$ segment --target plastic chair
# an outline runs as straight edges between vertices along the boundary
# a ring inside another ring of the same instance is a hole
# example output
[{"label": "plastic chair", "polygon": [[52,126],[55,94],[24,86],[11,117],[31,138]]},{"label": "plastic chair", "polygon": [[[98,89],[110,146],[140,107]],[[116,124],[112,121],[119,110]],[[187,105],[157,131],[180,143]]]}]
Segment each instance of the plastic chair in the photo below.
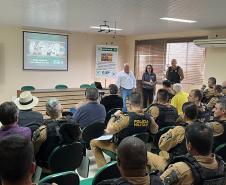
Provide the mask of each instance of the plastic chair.
[{"label": "plastic chair", "polygon": [[226,143],[222,143],[224,144],[221,144],[215,148],[214,153],[215,153],[220,156],[221,156],[224,161],[226,161]]},{"label": "plastic chair", "polygon": [[142,140],[144,143],[148,143],[149,139],[150,136],[148,132],[144,132],[142,133],[138,133],[133,135],[133,136],[138,138]]},{"label": "plastic chair", "polygon": [[88,179],[84,179],[80,181],[80,185],[92,185],[93,178],[86,178]]},{"label": "plastic chair", "polygon": [[111,161],[116,161],[116,158],[117,154],[109,150],[103,149],[101,149],[102,151],[103,152],[111,158]]},{"label": "plastic chair", "polygon": [[112,114],[113,114],[118,110],[123,110],[120,108],[114,108],[110,110],[109,110],[106,115],[105,121],[105,125],[107,125],[107,123],[108,123],[110,119]]},{"label": "plastic chair", "polygon": [[111,179],[116,178],[122,177],[121,176],[120,172],[117,166],[117,162],[115,161],[113,162],[112,162],[106,165],[100,169],[98,171],[94,177],[93,180],[92,185],[96,185],[97,184],[103,180]]},{"label": "plastic chair", "polygon": [[93,83],[89,86],[92,88],[96,88],[96,87],[95,83]]},{"label": "plastic chair", "polygon": [[81,88],[85,89],[90,88],[92,87],[88,84],[81,84],[80,87]]},{"label": "plastic chair", "polygon": [[59,84],[55,86],[55,89],[67,89],[68,87],[68,86],[63,84]]},{"label": "plastic chair", "polygon": [[94,123],[84,128],[82,132],[82,140],[84,143],[87,149],[90,149],[90,145],[89,145],[91,140],[99,137],[103,135],[104,133],[105,126],[104,123],[102,123],[96,122],[98,123]]},{"label": "plastic chair", "polygon": [[21,89],[21,91],[31,91],[35,90],[35,87],[31,86],[22,86]]},{"label": "plastic chair", "polygon": [[73,171],[66,171],[68,172],[63,172],[51,175],[48,176],[40,180],[41,181],[37,184],[40,185],[45,185],[43,184],[48,183],[50,184],[55,183],[59,185],[79,185],[80,182],[78,174]]},{"label": "plastic chair", "polygon": [[51,154],[48,161],[49,169],[54,173],[56,173],[66,171],[73,171],[79,167],[82,161],[83,155],[83,148],[80,142],[75,142],[74,143],[66,145],[59,146],[54,149]]},{"label": "plastic chair", "polygon": [[174,126],[166,126],[168,127],[164,127],[160,129],[157,133],[158,134],[152,135],[153,142],[153,146],[151,150],[152,153],[158,154],[160,150],[158,145],[160,137],[161,137],[161,135],[165,133],[170,129],[174,128]]}]

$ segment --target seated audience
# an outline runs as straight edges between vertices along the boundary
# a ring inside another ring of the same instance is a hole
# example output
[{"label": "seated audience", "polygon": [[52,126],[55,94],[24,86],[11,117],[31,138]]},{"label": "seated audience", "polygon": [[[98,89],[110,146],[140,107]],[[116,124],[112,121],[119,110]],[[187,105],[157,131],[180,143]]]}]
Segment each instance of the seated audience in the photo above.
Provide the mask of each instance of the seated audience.
[{"label": "seated audience", "polygon": [[216,84],[216,78],[212,77],[211,76],[208,80],[208,88],[206,88],[206,85],[203,85],[201,89],[203,92],[203,97],[202,102],[207,104],[214,95],[214,88]]},{"label": "seated audience", "polygon": [[186,143],[188,154],[183,156],[177,157],[173,160],[166,170],[160,177],[164,184],[171,185],[189,185],[196,184],[194,185],[208,184],[212,184],[225,185],[225,164],[222,159],[211,153],[212,149],[213,139],[213,134],[211,129],[202,123],[198,124],[194,123],[189,125],[186,129],[185,133]]},{"label": "seated audience", "polygon": [[148,166],[149,166],[151,170],[158,170],[161,172],[163,172],[169,163],[173,158],[173,157],[182,155],[187,153],[187,151],[185,143],[185,130],[188,125],[195,122],[196,121],[197,113],[198,113],[197,106],[194,104],[189,102],[185,102],[183,106],[183,122],[180,122],[180,124],[172,129],[169,130],[160,137],[158,144],[160,150],[159,155],[154,154],[150,152],[148,152]]},{"label": "seated audience", "polygon": [[154,119],[157,124],[158,124],[159,128],[160,129],[164,127],[169,126],[175,125],[178,115],[176,108],[169,104],[168,101],[168,91],[165,89],[159,89],[157,93],[157,99],[156,103],[152,104],[147,110],[147,111]]},{"label": "seated audience", "polygon": [[115,84],[111,84],[109,85],[110,95],[108,96],[103,97],[101,101],[99,102],[105,107],[106,113],[110,110],[114,108],[122,108],[123,106],[123,101],[121,97],[117,95],[118,93],[118,88]]},{"label": "seated audience", "polygon": [[76,123],[78,123],[82,129],[93,123],[100,122],[100,123],[104,123],[106,115],[105,107],[102,105],[98,103],[98,89],[94,88],[88,88],[86,91],[86,95],[87,103],[78,108],[73,117]]},{"label": "seated audience", "polygon": [[176,93],[174,97],[173,97],[171,101],[171,105],[174,106],[177,110],[179,115],[182,115],[183,114],[182,107],[184,103],[188,101],[188,93],[184,92],[182,89],[182,85],[178,83],[173,85],[173,89]]},{"label": "seated audience", "polygon": [[211,128],[212,128],[214,135],[214,148],[221,144],[226,143],[226,100],[225,98],[221,98],[216,104],[214,110],[213,108],[214,116],[214,121],[212,122],[207,123],[207,125]]},{"label": "seated audience", "polygon": [[52,151],[58,146],[64,144],[69,144],[74,142],[75,141],[79,141],[80,134],[81,132],[79,126],[75,124],[75,122],[71,119],[64,117],[62,117],[62,113],[63,109],[60,103],[57,99],[53,98],[52,98],[47,101],[46,105],[46,109],[47,115],[51,118],[44,121],[44,125],[41,126],[34,132],[32,140],[34,145],[35,153],[36,160],[38,165],[42,167],[48,168],[48,159]]},{"label": "seated audience", "polygon": [[7,136],[15,134],[18,134],[23,136],[30,141],[31,139],[31,131],[29,128],[25,127],[21,127],[18,125],[18,121],[19,111],[15,103],[11,102],[5,102],[0,105],[0,121],[2,124],[1,128],[0,129],[0,140]]},{"label": "seated audience", "polygon": [[204,122],[209,121],[211,113],[208,109],[206,105],[205,104],[201,102],[203,95],[202,96],[202,91],[198,89],[195,89],[190,91],[189,96],[188,98],[189,102],[195,103],[198,108],[198,113],[197,120],[201,122]]},{"label": "seated audience", "polygon": [[164,80],[162,84],[163,84],[163,89],[166,89],[168,92],[169,102],[171,102],[171,99],[174,97],[175,93],[172,88],[172,85],[170,81],[168,80]]},{"label": "seated audience", "polygon": [[117,161],[118,167],[120,171],[121,176],[120,178],[105,180],[97,184],[100,185],[110,185],[108,184],[117,185],[129,184],[138,185],[149,185],[150,183],[150,179],[147,170],[146,165],[147,167],[147,150],[144,142],[139,139],[135,137],[130,136],[122,140],[117,149]]},{"label": "seated audience", "polygon": [[43,116],[41,113],[34,111],[32,111],[32,107],[33,108],[37,105],[39,101],[37,97],[33,96],[32,95],[30,91],[25,91],[20,94],[20,96],[13,102],[16,104],[20,111],[19,114],[19,120],[18,122],[19,126],[29,127],[32,131],[33,133],[43,122]]},{"label": "seated audience", "polygon": [[158,126],[152,118],[141,109],[141,97],[139,93],[132,93],[130,97],[130,100],[131,106],[129,110],[128,114],[125,114],[121,111],[120,110],[114,113],[108,123],[107,126],[106,131],[105,129],[106,134],[115,134],[115,137],[113,137],[113,140],[100,141],[100,140],[93,139],[90,144],[92,151],[94,154],[97,165],[100,167],[104,166],[106,163],[106,161],[104,157],[101,149],[111,150],[109,151],[115,152],[117,146],[125,137],[133,135],[137,133],[147,132],[156,133],[157,133],[158,129]]},{"label": "seated audience", "polygon": [[224,96],[224,94],[222,92],[223,90],[221,85],[216,85],[214,88],[214,95],[211,99],[207,105],[207,107],[210,111],[211,110],[215,107],[216,102]]},{"label": "seated audience", "polygon": [[0,170],[1,180],[2,185],[32,185],[32,175],[34,174],[35,170],[35,165],[33,162],[33,147],[30,141],[18,135],[12,135],[0,140]]}]

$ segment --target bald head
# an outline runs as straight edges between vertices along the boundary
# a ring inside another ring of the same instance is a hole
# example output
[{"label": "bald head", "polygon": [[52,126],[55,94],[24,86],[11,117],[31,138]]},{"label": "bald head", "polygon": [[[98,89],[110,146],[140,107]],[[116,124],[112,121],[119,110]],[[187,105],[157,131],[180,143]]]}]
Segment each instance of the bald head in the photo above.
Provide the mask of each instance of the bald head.
[{"label": "bald head", "polygon": [[143,141],[136,137],[131,136],[122,140],[120,144],[117,149],[118,161],[120,167],[124,170],[139,170],[146,169],[147,161],[147,151],[145,143]]},{"label": "bald head", "polygon": [[127,62],[125,65],[124,63],[124,72],[129,74],[129,66]]},{"label": "bald head", "polygon": [[172,59],[171,62],[172,67],[176,68],[177,64],[177,60],[176,59]]}]

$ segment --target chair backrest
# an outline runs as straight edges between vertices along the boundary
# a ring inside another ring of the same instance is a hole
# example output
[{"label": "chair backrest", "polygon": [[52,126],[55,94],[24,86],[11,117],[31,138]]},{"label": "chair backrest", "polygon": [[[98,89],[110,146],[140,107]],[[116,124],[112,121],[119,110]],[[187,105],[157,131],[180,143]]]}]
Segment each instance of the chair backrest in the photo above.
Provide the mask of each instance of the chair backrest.
[{"label": "chair backrest", "polygon": [[113,162],[112,162],[106,165],[99,170],[96,174],[93,179],[93,181],[92,185],[96,185],[97,184],[103,180],[105,180],[115,178],[121,177],[121,175],[117,165],[117,162],[115,161]]},{"label": "chair backrest", "polygon": [[72,118],[73,114],[73,113],[69,111],[63,111],[62,114],[62,116],[66,116],[64,117],[71,116]]},{"label": "chair backrest", "polygon": [[138,133],[133,135],[133,136],[138,138],[142,140],[144,143],[148,143],[150,135],[148,132],[144,132],[142,133]]},{"label": "chair backrest", "polygon": [[21,91],[31,91],[35,90],[35,87],[31,86],[22,86],[21,89]]},{"label": "chair backrest", "polygon": [[220,156],[221,156],[224,161],[226,162],[226,143],[222,143],[224,144],[221,144],[215,148],[214,153],[215,153]]},{"label": "chair backrest", "polygon": [[55,89],[67,89],[68,87],[68,86],[63,84],[59,84],[55,86]]},{"label": "chair backrest", "polygon": [[157,133],[157,134],[154,135],[153,142],[154,146],[158,148],[158,143],[161,136],[161,135],[165,133],[170,129],[174,128],[174,126],[166,126],[168,127],[164,127],[160,129]]},{"label": "chair backrest", "polygon": [[79,185],[80,183],[79,177],[78,174],[73,171],[66,171],[68,172],[63,172],[47,176],[45,178],[41,179],[39,183],[37,184],[40,185],[44,185],[46,183],[50,184],[55,183],[59,185]]},{"label": "chair backrest", "polygon": [[82,139],[84,142],[89,144],[92,139],[97,138],[103,135],[104,133],[105,125],[104,123],[96,122],[98,123],[94,123],[84,128],[82,132]]},{"label": "chair backrest", "polygon": [[54,173],[68,171],[73,171],[80,166],[83,156],[83,149],[81,143],[77,142],[73,142],[75,143],[59,146],[54,149],[49,157],[48,162],[49,167],[52,172]]},{"label": "chair backrest", "polygon": [[88,84],[82,84],[81,83],[80,88],[86,89],[92,87]]},{"label": "chair backrest", "polygon": [[120,108],[114,108],[110,110],[109,110],[106,115],[105,121],[105,125],[107,125],[107,123],[108,123],[110,119],[112,114],[113,114],[118,110],[123,110]]}]

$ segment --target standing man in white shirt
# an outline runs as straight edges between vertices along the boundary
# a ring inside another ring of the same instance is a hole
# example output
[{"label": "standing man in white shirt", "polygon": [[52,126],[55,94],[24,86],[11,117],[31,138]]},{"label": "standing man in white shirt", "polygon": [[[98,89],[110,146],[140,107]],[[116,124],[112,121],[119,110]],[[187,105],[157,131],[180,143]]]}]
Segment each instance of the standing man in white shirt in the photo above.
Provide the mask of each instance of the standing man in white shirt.
[{"label": "standing man in white shirt", "polygon": [[133,91],[135,90],[136,86],[136,80],[134,74],[129,70],[129,66],[128,64],[124,64],[124,70],[119,72],[117,76],[117,79],[116,84],[120,90],[123,101],[123,107],[122,111],[125,112],[127,112],[126,102],[126,98],[130,96]]}]

